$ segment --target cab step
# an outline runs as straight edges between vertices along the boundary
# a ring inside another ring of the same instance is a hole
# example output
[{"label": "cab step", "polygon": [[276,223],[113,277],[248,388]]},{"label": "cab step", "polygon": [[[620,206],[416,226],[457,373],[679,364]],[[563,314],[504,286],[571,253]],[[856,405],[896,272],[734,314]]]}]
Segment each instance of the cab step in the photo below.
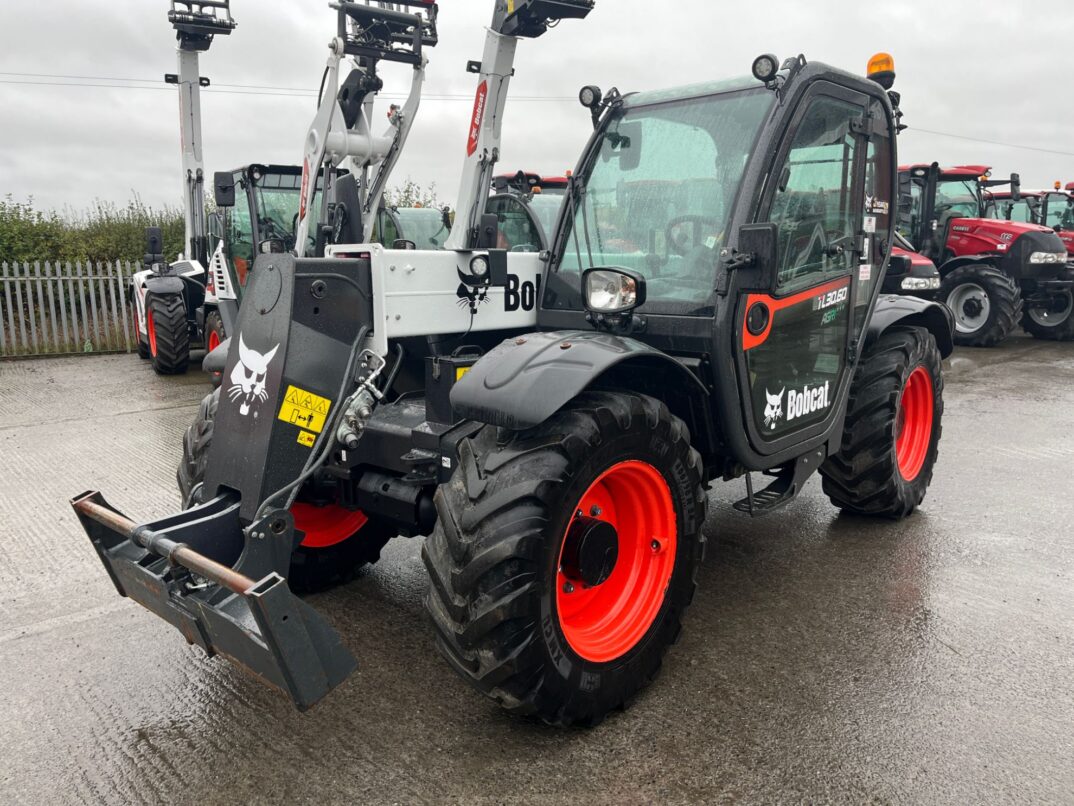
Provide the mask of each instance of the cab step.
[{"label": "cab step", "polygon": [[818,470],[826,455],[826,450],[824,446],[796,458],[793,462],[765,474],[775,475],[774,481],[762,490],[754,492],[751,472],[745,473],[747,496],[733,504],[734,509],[754,517],[766,515],[780,508],[796,498],[809,477]]}]

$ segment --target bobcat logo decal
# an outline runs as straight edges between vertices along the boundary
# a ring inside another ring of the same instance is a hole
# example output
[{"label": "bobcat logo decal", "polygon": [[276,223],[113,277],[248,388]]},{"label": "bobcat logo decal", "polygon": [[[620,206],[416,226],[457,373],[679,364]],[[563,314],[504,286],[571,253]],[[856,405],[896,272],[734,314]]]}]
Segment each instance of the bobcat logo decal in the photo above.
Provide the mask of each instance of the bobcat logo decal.
[{"label": "bobcat logo decal", "polygon": [[766,426],[771,430],[775,429],[778,420],[783,416],[782,405],[783,396],[785,391],[785,387],[776,394],[771,394],[765,388],[765,393],[767,400],[767,404],[764,411],[764,421]]},{"label": "bobcat logo decal", "polygon": [[239,411],[242,416],[249,415],[252,405],[265,401],[268,397],[265,383],[269,365],[279,349],[279,343],[264,355],[247,347],[240,333],[239,338],[239,361],[234,367],[230,375],[230,385],[226,391],[232,403],[240,401]]}]

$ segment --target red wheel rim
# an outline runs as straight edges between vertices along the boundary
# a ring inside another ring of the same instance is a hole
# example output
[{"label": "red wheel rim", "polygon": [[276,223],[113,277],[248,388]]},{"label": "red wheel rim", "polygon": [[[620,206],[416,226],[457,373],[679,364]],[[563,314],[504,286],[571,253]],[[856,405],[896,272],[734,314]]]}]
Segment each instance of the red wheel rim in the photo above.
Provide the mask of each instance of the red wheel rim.
[{"label": "red wheel rim", "polygon": [[153,317],[152,310],[147,308],[146,315],[147,333],[151,355],[155,357],[157,354],[157,343],[155,331],[155,325]]},{"label": "red wheel rim", "polygon": [[658,616],[670,582],[675,562],[677,521],[670,489],[660,471],[645,462],[633,460],[618,463],[603,472],[584,493],[574,511],[611,523],[618,535],[618,557],[613,570],[602,584],[588,588],[566,576],[563,571],[563,545],[566,532],[561,543],[559,569],[556,575],[556,606],[560,628],[569,645],[582,658],[599,663],[610,662],[625,655],[642,640]]},{"label": "red wheel rim", "polygon": [[295,501],[290,510],[295,522],[295,527],[305,533],[301,546],[312,548],[326,548],[339,544],[354,535],[369,521],[364,512],[349,510],[336,504],[321,506]]},{"label": "red wheel rim", "polygon": [[919,366],[910,374],[902,393],[897,416],[895,450],[899,472],[906,481],[911,481],[918,476],[925,462],[931,440],[933,424],[934,394],[931,376],[924,367]]},{"label": "red wheel rim", "polygon": [[207,350],[210,352],[220,345],[220,339],[216,331],[213,330],[209,333],[207,345]]}]

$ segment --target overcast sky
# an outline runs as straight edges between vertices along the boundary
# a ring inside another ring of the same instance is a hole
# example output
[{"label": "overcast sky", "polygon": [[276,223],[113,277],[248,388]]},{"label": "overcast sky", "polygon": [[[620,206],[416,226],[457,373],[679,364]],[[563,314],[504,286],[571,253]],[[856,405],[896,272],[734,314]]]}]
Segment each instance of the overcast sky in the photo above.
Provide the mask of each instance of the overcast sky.
[{"label": "overcast sky", "polygon": [[[1069,67],[1074,18],[1066,3],[1017,3],[988,0],[895,0],[859,4],[834,0],[721,2],[709,0],[599,0],[587,21],[567,21],[538,40],[521,42],[507,112],[501,167],[560,173],[574,164],[590,130],[588,115],[573,99],[584,82],[626,91],[670,86],[748,73],[752,58],[765,51],[783,58],[796,54],[860,72],[871,54],[882,49],[894,54],[908,131],[900,138],[900,160],[992,164],[996,175],[1020,171],[1025,188],[1074,180],[1074,118]],[[82,209],[98,198],[123,204],[134,192],[151,204],[179,204],[177,93],[162,83],[162,74],[175,71],[175,38],[166,16],[168,0],[53,0],[38,4],[0,0],[0,196],[33,197],[42,207]],[[298,163],[335,19],[325,0],[232,0],[232,12],[240,27],[228,38],[218,37],[201,66],[217,88],[203,93],[205,157],[209,173],[253,162]],[[441,0],[440,45],[431,51],[426,96],[460,96],[425,101],[393,181],[435,182],[442,199],[452,201],[456,193],[475,81],[464,69],[467,59],[479,59],[493,0]],[[225,84],[310,90],[301,96],[252,95],[266,90],[223,91]],[[409,81],[408,67],[386,67],[387,92],[404,93]],[[71,85],[117,83],[72,77],[143,80],[138,89]],[[38,86],[12,82],[54,82]]]}]

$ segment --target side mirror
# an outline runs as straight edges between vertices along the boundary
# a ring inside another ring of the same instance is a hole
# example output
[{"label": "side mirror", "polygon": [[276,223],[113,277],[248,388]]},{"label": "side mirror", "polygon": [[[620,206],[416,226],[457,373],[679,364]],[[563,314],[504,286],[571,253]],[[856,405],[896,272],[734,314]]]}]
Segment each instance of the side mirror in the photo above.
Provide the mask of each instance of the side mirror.
[{"label": "side mirror", "polygon": [[1016,202],[1021,199],[1020,192],[1020,175],[1012,172],[1010,181],[1011,189],[1011,201]]},{"label": "side mirror", "polygon": [[778,228],[776,224],[768,222],[743,225],[738,232],[737,254],[747,260],[746,264],[754,270],[757,276],[756,287],[767,289],[775,288],[777,276],[778,248]]},{"label": "side mirror", "polygon": [[262,254],[281,254],[287,251],[283,240],[276,238],[270,238],[261,241],[259,245],[259,252]]},{"label": "side mirror", "polygon": [[155,264],[164,264],[162,228],[158,227],[149,227],[145,229],[146,243],[146,250],[143,261],[146,268],[150,268]]},{"label": "side mirror", "polygon": [[643,276],[632,270],[616,267],[592,268],[583,272],[582,280],[585,305],[590,314],[600,317],[626,317],[646,301],[646,284]]},{"label": "side mirror", "polygon": [[640,123],[621,123],[616,133],[609,132],[607,136],[612,143],[615,154],[618,158],[620,170],[624,172],[634,171],[640,164],[643,141],[642,136],[642,128]]},{"label": "side mirror", "polygon": [[214,197],[215,203],[218,208],[234,207],[235,203],[235,184],[233,175],[229,172],[214,172]]},{"label": "side mirror", "polygon": [[910,275],[912,270],[912,259],[906,255],[892,254],[889,260],[888,268],[883,280],[882,293],[899,294],[902,290],[902,281]]}]

